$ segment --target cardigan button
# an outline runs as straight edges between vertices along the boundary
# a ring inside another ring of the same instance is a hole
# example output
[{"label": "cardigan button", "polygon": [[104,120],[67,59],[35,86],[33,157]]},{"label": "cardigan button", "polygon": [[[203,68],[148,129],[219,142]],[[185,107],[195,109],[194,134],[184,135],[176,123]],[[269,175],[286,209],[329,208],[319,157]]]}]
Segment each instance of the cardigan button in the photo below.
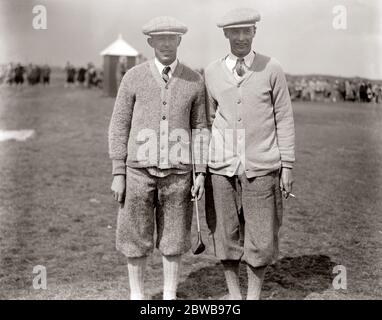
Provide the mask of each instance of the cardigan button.
[{"label": "cardigan button", "polygon": [[237,102],[237,104],[240,104],[241,102],[240,98]]},{"label": "cardigan button", "polygon": [[166,101],[163,101],[163,105],[166,105],[167,104]]},{"label": "cardigan button", "polygon": [[166,120],[166,116],[162,116],[162,120]]}]

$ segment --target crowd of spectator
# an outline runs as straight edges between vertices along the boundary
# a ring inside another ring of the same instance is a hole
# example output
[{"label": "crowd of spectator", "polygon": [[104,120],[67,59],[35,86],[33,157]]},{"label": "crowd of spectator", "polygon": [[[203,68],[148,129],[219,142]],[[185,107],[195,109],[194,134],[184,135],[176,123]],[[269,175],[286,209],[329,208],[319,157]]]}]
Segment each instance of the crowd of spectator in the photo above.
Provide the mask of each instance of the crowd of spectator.
[{"label": "crowd of spectator", "polygon": [[11,85],[16,84],[14,85],[21,86],[26,80],[29,85],[35,85],[41,83],[45,85],[49,85],[50,81],[50,77],[51,71],[50,67],[46,64],[41,66],[36,64],[31,63],[24,67],[21,63],[14,64],[9,62],[1,71],[0,79],[2,79],[5,84]]},{"label": "crowd of spectator", "polygon": [[[292,100],[337,102],[344,101],[367,103],[382,103],[382,83],[373,82],[357,78],[353,79],[341,79],[319,77],[291,76],[287,76],[288,87]],[[39,65],[30,63],[26,67],[20,63],[14,64],[12,62],[0,68],[0,83],[11,85],[21,86],[26,82],[32,86],[41,83],[44,85],[50,85],[51,69],[47,64],[43,65]],[[68,61],[64,69],[65,73],[65,88],[75,87],[98,88],[102,88],[103,72],[95,68],[94,64],[90,62],[85,66],[76,67]],[[127,61],[121,58],[118,63],[116,72],[117,82],[118,84],[127,70]],[[203,69],[199,71],[203,74]]]},{"label": "crowd of spectator", "polygon": [[[51,69],[47,64],[41,65],[33,64],[31,63],[25,66],[20,63],[13,63],[11,62],[6,65],[0,66],[0,84],[2,83],[11,86],[13,85],[18,86],[22,86],[25,82],[32,86],[38,84],[49,85],[51,81]],[[98,88],[102,86],[102,72],[96,69],[93,63],[88,63],[86,67],[82,66],[77,68],[73,66],[69,61],[64,69],[66,75],[65,80],[65,87],[72,87],[77,86],[90,88],[94,87]]]},{"label": "crowd of spectator", "polygon": [[86,67],[82,66],[77,68],[68,61],[65,67],[66,76],[66,80],[65,87],[72,87],[77,86],[91,88],[95,87],[96,88],[100,88],[102,85],[102,78],[103,76],[102,71],[96,69],[93,63],[89,62]]},{"label": "crowd of spectator", "polygon": [[313,101],[329,101],[333,102],[346,101],[368,103],[382,103],[382,85],[377,83],[372,83],[368,81],[360,79],[345,80],[333,79],[311,78],[307,80],[305,77],[295,78],[297,77],[290,77],[287,79],[289,90],[292,100]]}]

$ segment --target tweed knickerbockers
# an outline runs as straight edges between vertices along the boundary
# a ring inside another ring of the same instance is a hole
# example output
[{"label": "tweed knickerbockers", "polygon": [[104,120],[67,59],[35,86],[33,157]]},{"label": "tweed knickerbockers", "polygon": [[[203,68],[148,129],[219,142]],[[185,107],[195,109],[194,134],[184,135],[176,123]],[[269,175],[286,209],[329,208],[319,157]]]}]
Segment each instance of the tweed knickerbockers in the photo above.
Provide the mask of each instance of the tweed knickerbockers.
[{"label": "tweed knickerbockers", "polygon": [[252,178],[247,178],[245,174],[231,177],[215,174],[208,176],[209,181],[206,181],[206,216],[209,227],[216,237],[216,256],[221,260],[242,260],[254,267],[264,266],[274,262],[278,254],[278,234],[282,221],[282,204],[281,191],[279,187],[279,171],[275,171],[266,175]]},{"label": "tweed knickerbockers", "polygon": [[150,174],[146,168],[136,168],[126,167],[126,191],[125,202],[120,208],[118,216],[116,244],[116,248],[128,257],[141,257],[149,255],[153,251],[154,245],[154,236],[155,224],[157,233],[156,246],[164,256],[178,255],[187,252],[191,247],[191,228],[193,209],[190,192],[192,184],[192,178],[190,172],[183,174],[171,174],[164,177],[158,177]]}]

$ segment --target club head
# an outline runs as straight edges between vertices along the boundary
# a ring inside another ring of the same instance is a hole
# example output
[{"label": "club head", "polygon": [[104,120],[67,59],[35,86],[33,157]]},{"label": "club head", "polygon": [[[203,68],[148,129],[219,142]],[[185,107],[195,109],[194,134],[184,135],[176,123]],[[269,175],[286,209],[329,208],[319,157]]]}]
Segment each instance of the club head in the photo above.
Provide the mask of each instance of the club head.
[{"label": "club head", "polygon": [[204,253],[205,247],[204,243],[203,243],[199,232],[198,234],[198,239],[196,244],[194,245],[193,250],[193,254],[196,255],[201,254],[203,251]]}]

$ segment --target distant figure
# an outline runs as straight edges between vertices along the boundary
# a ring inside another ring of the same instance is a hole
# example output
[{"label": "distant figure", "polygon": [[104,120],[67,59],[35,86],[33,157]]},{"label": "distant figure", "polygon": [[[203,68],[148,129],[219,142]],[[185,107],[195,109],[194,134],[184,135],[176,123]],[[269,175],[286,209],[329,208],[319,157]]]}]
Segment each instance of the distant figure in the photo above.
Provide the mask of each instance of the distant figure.
[{"label": "distant figure", "polygon": [[373,99],[373,94],[372,87],[371,83],[368,83],[366,87],[366,102],[368,102],[368,103],[372,101]]},{"label": "distant figure", "polygon": [[[345,99],[347,101],[354,101],[355,99],[355,86],[350,81],[346,80],[345,83],[345,90],[346,94]],[[353,89],[354,87],[354,91]]]},{"label": "distant figure", "polygon": [[359,87],[359,92],[360,102],[362,102],[363,103],[367,101],[367,90],[366,86],[364,82],[361,82],[360,86]]},{"label": "distant figure", "polygon": [[332,102],[337,102],[341,101],[341,90],[339,80],[335,80],[334,84],[333,85],[331,97]]},{"label": "distant figure", "polygon": [[87,70],[83,67],[80,67],[77,74],[77,80],[78,84],[82,87],[84,86],[84,83],[86,78],[86,74]]},{"label": "distant figure", "polygon": [[288,88],[291,99],[292,100],[296,100],[297,98],[298,93],[297,92],[296,87],[296,83],[294,81],[290,80],[291,81],[287,81]]},{"label": "distant figure", "polygon": [[382,87],[381,85],[377,85],[376,92],[375,90],[376,94],[376,103],[379,104],[377,103],[382,103]]},{"label": "distant figure", "polygon": [[19,63],[18,63],[15,68],[15,81],[16,85],[22,85],[24,82],[24,78],[25,68]]},{"label": "distant figure", "polygon": [[301,88],[301,99],[304,101],[310,100],[310,96],[309,87],[307,82],[305,78],[303,77],[301,80],[300,84]]},{"label": "distant figure", "polygon": [[346,90],[345,83],[344,81],[340,81],[339,84],[339,91],[341,100],[344,101],[346,100]]},{"label": "distant figure", "polygon": [[4,82],[9,85],[12,85],[14,83],[15,77],[15,69],[12,62],[10,62],[6,67],[5,74],[5,78]]},{"label": "distant figure", "polygon": [[50,76],[51,70],[50,68],[46,63],[41,69],[42,83],[43,81],[44,86],[50,84]]},{"label": "distant figure", "polygon": [[65,87],[72,87],[74,86],[74,82],[75,76],[76,71],[73,65],[70,64],[70,62],[67,62],[65,69],[67,74],[66,82]]},{"label": "distant figure", "polygon": [[128,68],[128,60],[126,56],[121,56],[117,65],[116,72],[116,78],[118,87],[125,73],[127,72]]},{"label": "distant figure", "polygon": [[334,94],[333,89],[334,85],[330,82],[332,81],[324,80],[323,83],[323,93],[324,101],[331,101]]},{"label": "distant figure", "polygon": [[28,80],[29,84],[34,85],[40,83],[41,77],[41,68],[37,65],[30,64],[29,66],[29,70],[27,73],[29,72],[28,76]]},{"label": "distant figure", "polygon": [[90,88],[94,86],[96,86],[96,81],[97,73],[94,65],[92,64],[94,63],[88,63],[87,76],[87,87]]},{"label": "distant figure", "polygon": [[98,88],[102,88],[103,80],[103,72],[102,70],[98,70],[100,71],[96,72],[95,85]]},{"label": "distant figure", "polygon": [[315,90],[315,100],[318,101],[322,101],[324,98],[324,81],[320,78],[316,81]]},{"label": "distant figure", "polygon": [[377,87],[376,96],[376,103],[382,103],[382,85],[378,85]]},{"label": "distant figure", "polygon": [[315,101],[316,84],[316,83],[314,78],[308,82],[308,86],[310,101]]},{"label": "distant figure", "polygon": [[29,85],[33,85],[33,65],[34,64],[30,63],[29,64],[26,68],[26,78]]},{"label": "distant figure", "polygon": [[[352,97],[354,97],[350,100],[354,102],[357,101],[357,97],[358,95],[359,89],[357,91],[357,83],[355,81],[351,81],[350,84],[352,93]],[[359,101],[359,97],[358,97],[358,101]]]},{"label": "distant figure", "polygon": [[34,79],[34,84],[37,84],[41,82],[41,68],[37,65],[35,65],[33,69]]}]

